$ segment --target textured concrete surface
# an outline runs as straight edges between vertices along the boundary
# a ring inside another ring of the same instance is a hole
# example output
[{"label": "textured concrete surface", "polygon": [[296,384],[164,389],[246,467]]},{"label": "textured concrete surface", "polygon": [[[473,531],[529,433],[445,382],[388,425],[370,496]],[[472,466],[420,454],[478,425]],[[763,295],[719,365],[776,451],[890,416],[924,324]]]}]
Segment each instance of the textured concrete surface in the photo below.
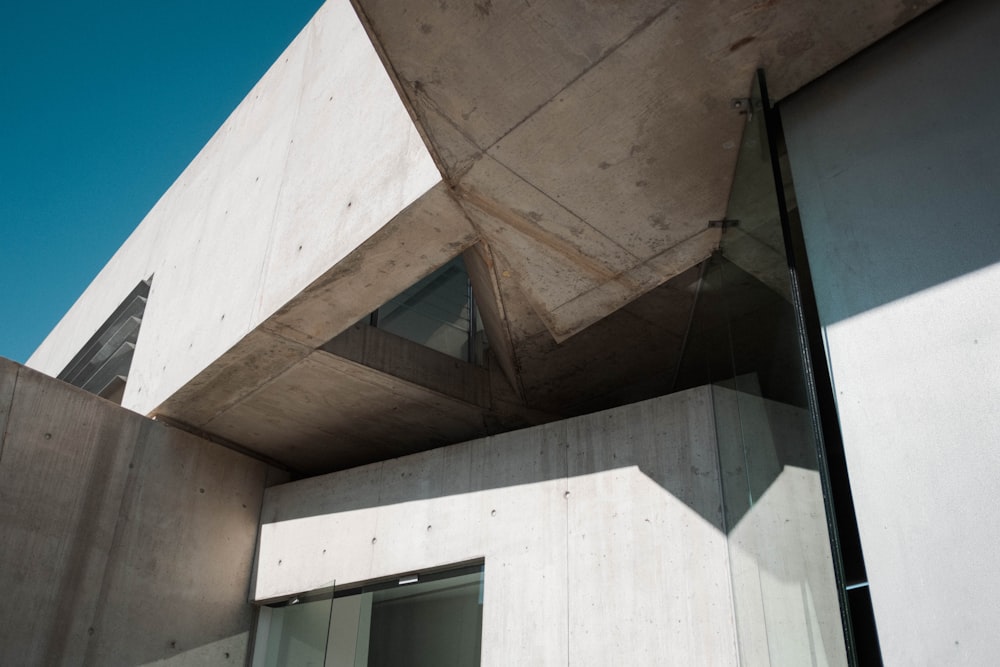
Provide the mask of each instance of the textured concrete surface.
[{"label": "textured concrete surface", "polygon": [[558,1],[542,3],[484,2],[457,5],[430,0],[409,1],[405,13],[386,0],[355,0],[441,170],[490,244],[508,257],[521,290],[557,340],[563,340],[708,256],[720,235],[706,223],[724,215],[743,122],[730,100],[744,97],[755,67],[772,71],[772,94],[780,99],[825,72],[932,5],[935,1],[767,2],[737,0],[709,3],[639,0],[615,3]]},{"label": "textured concrete surface", "polygon": [[992,664],[1000,648],[994,623],[1000,612],[1000,578],[996,577],[995,555],[1000,539],[1000,513],[996,499],[996,481],[1000,474],[1000,384],[996,370],[1000,367],[1000,227],[997,223],[1000,143],[995,112],[998,96],[993,75],[1000,67],[994,36],[1000,28],[1000,6],[988,1],[951,2],[789,101],[783,110],[792,168],[826,342],[879,635],[886,665]]},{"label": "textured concrete surface", "polygon": [[138,281],[154,276],[123,405],[144,414],[153,410],[370,237],[441,179],[352,8],[346,2],[332,2],[323,7],[166,193],[29,361],[30,366],[55,376]]},{"label": "textured concrete surface", "polygon": [[80,664],[88,642],[117,525],[121,502],[142,419],[80,390],[73,389],[30,370],[10,364],[4,375],[17,377],[0,460],[0,523],[3,527],[0,561],[4,592],[19,604],[5,606],[4,622],[0,624],[0,651],[6,664]]},{"label": "textured concrete surface", "polygon": [[483,664],[736,664],[726,540],[721,528],[721,504],[709,390],[700,389],[627,407],[271,488],[265,497],[254,597],[263,601],[336,583],[344,585],[478,559],[485,559]]},{"label": "textured concrete surface", "polygon": [[741,377],[738,382],[742,392],[713,384],[712,393],[725,505],[734,611],[741,659],[745,665],[847,665],[847,659],[820,477],[816,464],[812,425],[807,410],[759,397],[759,389],[750,393],[755,378]]},{"label": "textured concrete surface", "polygon": [[12,665],[139,665],[163,660],[167,664],[242,664],[252,616],[246,603],[259,510],[268,468],[255,460],[142,417],[92,395],[5,360],[0,360],[1,417],[10,408],[0,448],[0,587],[10,599],[0,617],[0,663]]},{"label": "textured concrete surface", "polygon": [[[847,664],[818,471],[800,466],[787,452],[812,446],[810,424],[803,410],[713,385],[594,414],[270,488],[265,495],[254,595],[261,602],[332,586],[344,586],[481,559],[485,564],[483,663],[656,664]],[[740,458],[720,460],[716,428]],[[758,477],[751,506],[746,478]],[[741,432],[752,451],[742,452]],[[752,474],[744,467],[748,458],[755,462]]]},{"label": "textured concrete surface", "polygon": [[[473,281],[495,355],[495,375],[504,377],[525,408],[567,416],[657,394],[652,367],[664,378],[673,374],[692,307],[691,271],[718,246],[720,230],[708,223],[724,216],[744,118],[730,99],[744,97],[755,67],[768,67],[774,97],[787,95],[934,4],[934,0],[778,3],[744,0],[704,3],[638,0],[623,2],[476,3],[465,5],[419,0],[401,8],[381,0],[325,5],[160,201],[28,363],[55,376],[138,281],[154,277],[122,405],[241,441],[250,433],[296,428],[281,411],[284,378],[309,374],[315,350],[422,277],[462,252],[474,258]],[[330,430],[318,411],[305,430],[324,434],[316,447],[334,447],[352,434]],[[753,236],[749,219],[743,229],[750,274],[756,256],[774,249]],[[490,422],[524,425],[487,412],[478,433],[453,431],[461,438],[498,432]],[[329,381],[297,388],[315,406],[332,391]],[[657,292],[658,318],[644,317],[637,299]],[[391,406],[398,394],[385,386],[368,400]],[[332,389],[342,394],[355,387],[348,381]]]}]

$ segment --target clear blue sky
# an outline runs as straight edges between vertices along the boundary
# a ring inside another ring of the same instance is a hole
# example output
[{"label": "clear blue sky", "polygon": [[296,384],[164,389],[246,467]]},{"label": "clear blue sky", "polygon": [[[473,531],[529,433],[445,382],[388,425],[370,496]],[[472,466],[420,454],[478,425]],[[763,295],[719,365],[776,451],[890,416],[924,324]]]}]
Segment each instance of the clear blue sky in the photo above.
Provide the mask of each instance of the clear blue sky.
[{"label": "clear blue sky", "polygon": [[8,1],[0,12],[0,356],[24,362],[149,210],[322,4],[321,0],[109,0],[94,2],[56,0],[48,2]]}]

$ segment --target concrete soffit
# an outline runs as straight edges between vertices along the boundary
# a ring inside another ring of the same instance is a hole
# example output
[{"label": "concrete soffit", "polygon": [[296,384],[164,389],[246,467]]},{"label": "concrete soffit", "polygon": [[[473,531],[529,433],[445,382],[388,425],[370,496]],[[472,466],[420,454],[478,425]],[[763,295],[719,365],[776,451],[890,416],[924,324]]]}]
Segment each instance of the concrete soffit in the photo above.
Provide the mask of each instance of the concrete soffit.
[{"label": "concrete soffit", "polygon": [[905,4],[887,0],[788,3],[735,0],[709,5],[670,0],[636,0],[613,4],[563,0],[538,4],[495,2],[453,5],[437,0],[415,0],[402,8],[385,0],[351,0],[432,157],[485,243],[505,258],[521,293],[556,340],[563,341],[708,257],[718,246],[722,230],[708,228],[707,222],[724,216],[744,119],[730,107],[731,100],[745,96],[755,68],[768,68],[776,99],[789,94],[928,8],[935,0]]},{"label": "concrete soffit", "polygon": [[[352,0],[353,6],[443,179],[157,408],[158,413],[251,447],[266,442],[310,470],[324,470],[400,453],[393,442],[412,439],[419,412],[439,415],[424,422],[423,447],[548,420],[570,401],[585,405],[602,383],[629,381],[614,374],[629,362],[606,352],[640,329],[652,342],[658,330],[656,368],[664,374],[676,366],[692,304],[692,271],[718,248],[722,232],[708,223],[725,216],[744,120],[731,106],[732,99],[745,97],[755,69],[765,67],[775,100],[793,92],[930,7],[938,1],[850,0],[844,3],[731,0],[711,4],[666,0],[451,4],[437,0],[414,0],[403,5],[385,0]],[[502,387],[489,378],[489,399],[466,401],[369,365],[321,349],[391,297],[463,252],[493,351],[494,376],[506,379]],[[369,437],[316,407],[345,410],[344,386],[370,395],[373,404],[400,410],[397,436]],[[337,458],[320,450],[368,441],[370,450]],[[314,423],[283,438],[291,414]],[[317,380],[324,369],[346,382],[340,389]],[[591,364],[596,350],[608,365],[598,373]]]}]

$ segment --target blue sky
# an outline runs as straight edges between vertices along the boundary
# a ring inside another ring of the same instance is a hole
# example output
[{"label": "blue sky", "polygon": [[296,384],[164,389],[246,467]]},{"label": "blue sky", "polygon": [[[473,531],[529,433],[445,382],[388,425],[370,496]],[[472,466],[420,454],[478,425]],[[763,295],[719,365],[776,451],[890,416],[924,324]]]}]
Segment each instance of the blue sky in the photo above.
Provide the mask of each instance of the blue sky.
[{"label": "blue sky", "polygon": [[0,356],[24,362],[145,215],[321,5],[321,0],[163,0],[90,2],[59,0],[51,2],[7,2],[0,12]]}]

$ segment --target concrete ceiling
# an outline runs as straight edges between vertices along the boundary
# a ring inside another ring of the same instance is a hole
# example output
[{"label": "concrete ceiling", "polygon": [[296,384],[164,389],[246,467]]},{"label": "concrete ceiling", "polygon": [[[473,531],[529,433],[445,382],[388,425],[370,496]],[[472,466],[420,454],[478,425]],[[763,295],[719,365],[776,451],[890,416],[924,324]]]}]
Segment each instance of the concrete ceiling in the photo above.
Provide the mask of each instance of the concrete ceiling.
[{"label": "concrete ceiling", "polygon": [[[671,390],[692,314],[702,262],[718,247],[721,231],[708,223],[725,217],[745,120],[731,101],[747,96],[755,69],[765,67],[773,100],[788,95],[930,7],[937,0],[847,0],[837,3],[809,0],[602,1],[580,0],[450,2],[446,0],[354,0],[357,10],[445,179],[159,408],[161,414],[234,441],[303,471],[320,472],[438,445]],[[361,317],[463,250],[494,352],[486,377],[473,370],[407,375],[391,356],[363,353],[343,338]],[[480,390],[458,395],[449,386],[480,382]],[[743,268],[752,272],[752,252]]]},{"label": "concrete ceiling", "polygon": [[710,220],[723,218],[744,121],[730,101],[747,95],[754,69],[766,68],[773,98],[781,99],[934,4],[934,0],[848,0],[844,2],[760,0],[628,0],[621,2],[581,0],[449,2],[445,0],[355,0],[357,8],[448,183],[488,244],[509,263],[522,293],[557,341],[565,340],[640,295],[705,259],[718,244],[720,230],[707,227]]}]

